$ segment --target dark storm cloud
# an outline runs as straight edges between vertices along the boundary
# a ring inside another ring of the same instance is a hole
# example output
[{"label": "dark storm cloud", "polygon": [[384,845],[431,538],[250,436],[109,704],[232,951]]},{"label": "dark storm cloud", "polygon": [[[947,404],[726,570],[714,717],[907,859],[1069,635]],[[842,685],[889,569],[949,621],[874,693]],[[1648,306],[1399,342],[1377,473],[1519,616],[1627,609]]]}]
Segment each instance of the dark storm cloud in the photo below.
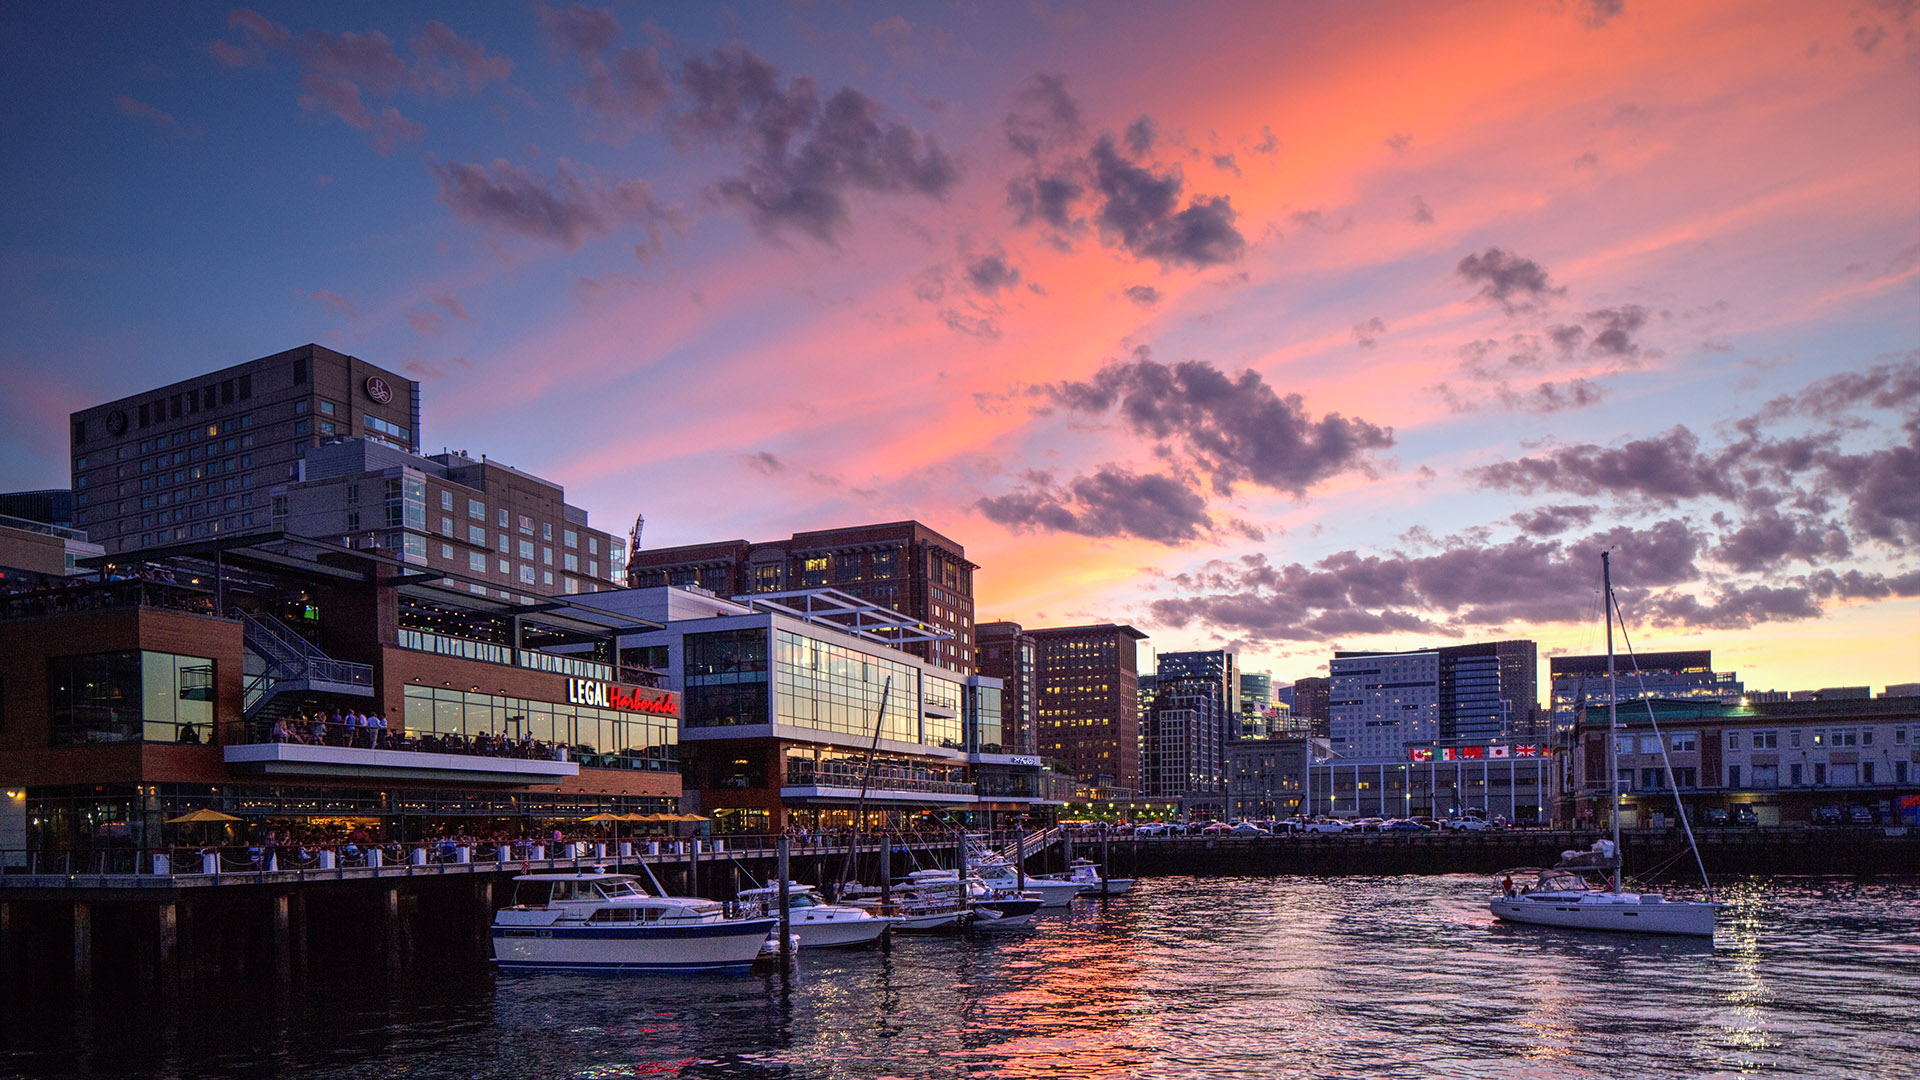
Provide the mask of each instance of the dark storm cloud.
[{"label": "dark storm cloud", "polygon": [[1083,186],[1072,178],[1062,175],[1036,174],[1015,178],[1009,185],[1008,205],[1017,215],[1018,223],[1023,226],[1037,220],[1058,231],[1071,231],[1075,225],[1075,204],[1084,192]]},{"label": "dark storm cloud", "polygon": [[1770,421],[1793,416],[1832,418],[1864,406],[1881,409],[1899,409],[1920,402],[1920,350],[1913,350],[1888,363],[1877,363],[1862,371],[1841,373],[1816,381],[1797,393],[1774,398],[1763,409],[1758,419]]},{"label": "dark storm cloud", "polygon": [[1438,552],[1369,554],[1343,550],[1311,564],[1272,565],[1265,555],[1249,555],[1235,562],[1217,561],[1168,581],[1178,596],[1153,602],[1155,620],[1179,628],[1195,623],[1258,640],[1319,640],[1368,633],[1415,631],[1457,636],[1468,627],[1499,625],[1514,621],[1579,621],[1590,606],[1599,552],[1610,545],[1620,551],[1615,560],[1633,567],[1633,586],[1643,590],[1690,582],[1698,576],[1693,564],[1701,541],[1683,522],[1668,520],[1640,530],[1621,528],[1588,537],[1578,544],[1521,538],[1495,543],[1451,537]]},{"label": "dark storm cloud", "polygon": [[1140,476],[1114,465],[1106,465],[1091,476],[1075,478],[1064,487],[1056,486],[1048,473],[1029,473],[1026,489],[1005,495],[980,499],[975,505],[990,521],[1018,531],[1043,530],[1104,538],[1129,536],[1169,545],[1199,540],[1213,529],[1204,498],[1177,478],[1156,472]]},{"label": "dark storm cloud", "polygon": [[1499,463],[1474,470],[1472,474],[1486,487],[1530,493],[1543,490],[1591,496],[1600,494],[1642,498],[1665,503],[1711,495],[1730,498],[1736,492],[1714,459],[1700,452],[1698,438],[1685,426],[1677,426],[1664,433],[1608,449],[1590,443],[1564,447],[1539,456]]},{"label": "dark storm cloud", "polygon": [[440,185],[436,200],[449,207],[460,221],[492,227],[576,249],[590,236],[604,236],[623,226],[641,226],[648,234],[647,248],[659,246],[663,229],[678,225],[677,214],[656,204],[645,181],[604,179],[588,167],[576,167],[562,158],[552,178],[537,177],[500,159],[489,165],[462,162],[428,163]]},{"label": "dark storm cloud", "polygon": [[1852,549],[1845,531],[1836,524],[1811,514],[1784,515],[1767,506],[1755,512],[1737,528],[1723,536],[1713,553],[1718,560],[1741,572],[1757,572],[1771,569],[1786,561],[1798,561],[1816,565],[1848,557]]},{"label": "dark storm cloud", "polygon": [[995,295],[1004,288],[1012,288],[1020,283],[1022,275],[1019,269],[1008,264],[1000,253],[994,252],[982,256],[970,263],[966,270],[967,279],[976,290],[988,295]]},{"label": "dark storm cloud", "polygon": [[814,80],[802,74],[781,84],[776,69],[743,46],[734,45],[707,56],[688,58],[679,76],[687,107],[675,117],[675,128],[684,135],[746,148],[747,165],[741,174],[718,181],[713,189],[723,201],[741,208],[763,239],[794,229],[823,243],[830,243],[851,221],[850,196],[854,193],[913,194],[942,199],[959,179],[958,167],[933,138],[889,118],[877,102],[857,90],[843,87],[821,103]]},{"label": "dark storm cloud", "polygon": [[1236,215],[1226,197],[1195,198],[1183,209],[1177,209],[1183,184],[1177,168],[1161,175],[1122,156],[1111,136],[1103,136],[1094,143],[1090,156],[1094,191],[1100,203],[1094,219],[1103,234],[1136,256],[1170,264],[1204,267],[1232,261],[1245,251],[1245,240],[1234,226]]},{"label": "dark storm cloud", "polygon": [[1639,356],[1640,346],[1631,336],[1647,324],[1648,312],[1643,306],[1629,304],[1618,307],[1588,312],[1585,318],[1598,327],[1588,347],[1589,351],[1623,359]]},{"label": "dark storm cloud", "polygon": [[301,71],[299,106],[309,111],[330,113],[354,129],[371,134],[377,152],[390,153],[399,142],[420,140],[426,130],[391,106],[369,106],[366,97],[391,97],[404,91],[447,97],[462,90],[476,94],[492,82],[506,80],[514,69],[511,61],[467,40],[442,22],[432,20],[408,42],[410,57],[403,57],[392,39],[378,31],[335,33],[310,29],[297,36],[256,12],[240,8],[229,15],[228,26],[240,32],[242,43],[216,42],[208,47],[217,60],[229,67],[267,66],[269,51],[290,50]]},{"label": "dark storm cloud", "polygon": [[1598,508],[1592,505],[1549,504],[1513,515],[1510,521],[1524,532],[1539,536],[1557,535],[1573,528],[1582,528],[1590,525]]},{"label": "dark storm cloud", "polygon": [[1511,313],[1529,306],[1539,299],[1564,291],[1553,286],[1547,271],[1533,260],[1510,254],[1497,246],[1466,256],[1456,265],[1456,273],[1470,282],[1481,285],[1479,296],[1499,303]]},{"label": "dark storm cloud", "polygon": [[1048,387],[1060,406],[1083,413],[1103,414],[1114,410],[1134,433],[1156,440],[1180,442],[1211,477],[1214,490],[1228,495],[1235,483],[1245,481],[1303,497],[1310,487],[1346,470],[1366,470],[1369,452],[1394,445],[1392,429],[1334,414],[1311,418],[1298,395],[1278,396],[1256,371],[1244,371],[1234,378],[1201,361],[1160,364],[1142,347],[1131,360],[1110,363],[1087,382],[1070,382]]},{"label": "dark storm cloud", "polygon": [[1234,261],[1244,253],[1247,243],[1237,226],[1237,213],[1226,196],[1186,196],[1184,178],[1177,164],[1160,171],[1142,161],[1157,141],[1157,126],[1149,115],[1137,118],[1120,138],[1106,132],[1081,151],[1079,111],[1060,76],[1035,75],[1017,94],[1005,124],[1009,142],[1032,163],[1008,183],[1008,205],[1022,226],[1039,223],[1052,231],[1051,242],[1066,249],[1090,222],[1105,245],[1127,251],[1136,258],[1199,269]]},{"label": "dark storm cloud", "polygon": [[1078,139],[1082,130],[1079,106],[1066,89],[1066,77],[1060,74],[1035,73],[1015,94],[1014,108],[1006,115],[1003,124],[1009,144],[1017,151],[1028,157],[1036,157],[1046,150]]},{"label": "dark storm cloud", "polygon": [[1124,292],[1125,296],[1133,302],[1144,307],[1152,306],[1156,304],[1163,298],[1163,294],[1155,287],[1148,285],[1129,286]]}]

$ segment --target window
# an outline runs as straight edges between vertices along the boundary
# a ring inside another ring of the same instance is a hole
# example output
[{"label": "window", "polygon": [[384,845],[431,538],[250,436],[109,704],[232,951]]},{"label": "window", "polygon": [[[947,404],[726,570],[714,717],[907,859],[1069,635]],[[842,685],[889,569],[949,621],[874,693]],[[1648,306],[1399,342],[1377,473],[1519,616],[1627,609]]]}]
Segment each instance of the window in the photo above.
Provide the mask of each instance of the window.
[{"label": "window", "polygon": [[535,570],[531,565],[521,564],[518,569],[519,579],[522,583],[531,584],[535,583]]},{"label": "window", "polygon": [[477,573],[486,573],[488,560],[485,554],[477,552],[470,552],[468,557],[469,561],[469,571]]},{"label": "window", "polygon": [[589,554],[598,554],[598,538],[590,535],[587,540],[587,549]]},{"label": "window", "polygon": [[1860,764],[1860,775],[1861,783],[1870,785],[1876,783],[1875,774],[1875,769],[1876,763],[1872,761],[1862,761]]},{"label": "window", "polygon": [[1731,765],[1726,766],[1727,776],[1727,786],[1733,788],[1739,787],[1741,782],[1741,770],[1739,765]]},{"label": "window", "polygon": [[321,415],[330,416],[336,415],[336,409],[334,403],[330,401],[323,400],[319,402],[319,411]]},{"label": "window", "polygon": [[531,560],[534,558],[534,544],[529,540],[520,540],[518,543],[518,555],[520,559]]},{"label": "window", "polygon": [[1804,782],[1804,766],[1800,763],[1794,763],[1790,765],[1789,774],[1790,777],[1789,782],[1791,786],[1801,786]]},{"label": "window", "polygon": [[357,531],[360,527],[360,517],[357,511],[346,513],[346,528],[348,532]]},{"label": "window", "polygon": [[309,422],[305,419],[300,419],[295,422],[293,430],[296,435],[305,435],[309,430]]},{"label": "window", "polygon": [[563,542],[566,547],[573,548],[578,546],[578,534],[572,530],[563,530]]},{"label": "window", "polygon": [[469,525],[467,532],[468,543],[484,548],[487,544],[487,534],[484,527]]},{"label": "window", "polygon": [[807,557],[803,561],[803,588],[817,588],[827,585],[830,568],[830,556]]},{"label": "window", "polygon": [[553,573],[550,571],[542,571],[543,585],[549,586],[553,586]]},{"label": "window", "polygon": [[345,505],[357,505],[359,501],[359,484],[347,484],[345,496]]},{"label": "window", "polygon": [[440,498],[441,510],[447,512],[452,512],[454,504],[452,491],[440,491]]},{"label": "window", "polygon": [[1903,785],[1909,783],[1909,763],[1905,760],[1897,760],[1893,763],[1894,771],[1894,783]]},{"label": "window", "polygon": [[477,520],[484,521],[486,516],[486,509],[484,504],[477,500],[468,500],[468,513],[470,518]]},{"label": "window", "polygon": [[1802,744],[1802,731],[1799,729],[1794,729],[1789,732],[1789,745],[1793,748],[1799,748]]},{"label": "window", "polygon": [[508,559],[500,559],[498,562],[498,572],[503,575],[511,574],[511,565]]},{"label": "window", "polygon": [[1736,731],[1730,731],[1726,733],[1726,748],[1732,751],[1736,751],[1740,749],[1740,733]]},{"label": "window", "polygon": [[517,517],[517,524],[519,532],[531,535],[533,531],[533,520],[524,514]]},{"label": "window", "polygon": [[1778,731],[1754,731],[1752,735],[1752,743],[1751,748],[1757,750],[1778,748]]},{"label": "window", "polygon": [[553,565],[553,549],[550,547],[541,547],[541,560],[543,564],[549,566]]},{"label": "window", "polygon": [[1697,769],[1692,767],[1676,767],[1673,771],[1674,785],[1680,788],[1690,789],[1698,786],[1697,775]]},{"label": "window", "polygon": [[403,426],[393,423],[371,414],[363,414],[363,423],[366,429],[403,442],[410,441],[410,430]]},{"label": "window", "polygon": [[1671,741],[1671,749],[1676,752],[1697,752],[1697,733],[1691,732],[1680,732],[1673,735]]},{"label": "window", "polygon": [[447,537],[451,537],[455,535],[453,521],[450,517],[440,517],[440,534]]},{"label": "window", "polygon": [[576,554],[570,553],[565,553],[563,559],[565,570],[577,573],[579,568],[579,558]]},{"label": "window", "polygon": [[1817,762],[1813,764],[1813,782],[1815,786],[1825,785],[1827,780],[1825,763]]},{"label": "window", "polygon": [[1661,752],[1660,739],[1658,735],[1645,735],[1640,737],[1639,744],[1640,752],[1644,754],[1657,754]]},{"label": "window", "polygon": [[510,516],[507,509],[503,508],[498,510],[498,526],[503,529],[508,528]]},{"label": "window", "polygon": [[1893,730],[1894,745],[1906,745],[1907,741],[1908,729],[1902,727],[1898,727]]},{"label": "window", "polygon": [[541,536],[542,540],[550,542],[553,538],[553,530],[551,522],[541,522]]},{"label": "window", "polygon": [[49,659],[50,732],[52,745],[62,746],[120,742],[204,742],[212,739],[213,699],[213,660],[162,653],[128,651],[53,658]]},{"label": "window", "polygon": [[1657,768],[1646,768],[1641,770],[1641,789],[1646,790],[1658,790],[1664,788],[1664,770]]},{"label": "window", "polygon": [[510,552],[510,539],[507,534],[502,533],[497,535],[497,545],[500,553],[505,554]]},{"label": "window", "polygon": [[440,554],[443,559],[451,560],[455,558],[453,545],[443,544],[440,547]]}]

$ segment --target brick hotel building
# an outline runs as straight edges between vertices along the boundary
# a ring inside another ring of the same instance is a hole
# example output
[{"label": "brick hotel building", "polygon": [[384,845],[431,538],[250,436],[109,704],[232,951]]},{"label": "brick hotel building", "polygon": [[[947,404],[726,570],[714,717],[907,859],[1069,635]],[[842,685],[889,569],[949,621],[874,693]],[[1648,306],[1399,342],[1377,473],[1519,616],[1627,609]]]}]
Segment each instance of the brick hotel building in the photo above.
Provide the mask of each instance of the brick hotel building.
[{"label": "brick hotel building", "polygon": [[467,590],[499,600],[598,591],[624,580],[624,541],[589,526],[586,511],[566,503],[561,486],[464,450],[421,456],[419,384],[355,357],[310,344],[76,412],[70,417],[74,524],[111,554],[234,535],[288,532],[391,555],[395,559],[463,577]]}]

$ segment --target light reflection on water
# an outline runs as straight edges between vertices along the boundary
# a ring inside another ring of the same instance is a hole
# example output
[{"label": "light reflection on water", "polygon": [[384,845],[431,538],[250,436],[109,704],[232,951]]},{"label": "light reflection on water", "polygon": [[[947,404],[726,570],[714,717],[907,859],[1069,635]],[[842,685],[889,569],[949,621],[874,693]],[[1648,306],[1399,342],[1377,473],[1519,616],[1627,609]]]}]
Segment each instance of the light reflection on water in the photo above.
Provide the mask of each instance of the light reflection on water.
[{"label": "light reflection on water", "polygon": [[1510,1076],[1913,1075],[1920,1052],[1920,880],[1780,879],[1735,884],[1715,941],[1580,933],[1497,924],[1486,914],[1484,877],[1146,879],[1129,895],[1044,916],[1032,930],[968,937],[899,937],[890,951],[806,952],[790,984],[771,978],[672,979],[494,975],[468,969],[422,972],[394,985],[317,985],[275,1004],[254,995],[128,1016],[82,1018],[80,1029],[6,1022],[0,1072],[28,1076],[572,1077],[1035,1077]]}]

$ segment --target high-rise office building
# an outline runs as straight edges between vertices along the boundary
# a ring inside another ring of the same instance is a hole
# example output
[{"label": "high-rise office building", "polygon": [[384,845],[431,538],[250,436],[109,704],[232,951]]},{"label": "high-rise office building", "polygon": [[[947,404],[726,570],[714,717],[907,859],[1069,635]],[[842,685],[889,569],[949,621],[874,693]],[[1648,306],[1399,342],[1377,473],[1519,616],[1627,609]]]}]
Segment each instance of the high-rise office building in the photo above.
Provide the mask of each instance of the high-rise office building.
[{"label": "high-rise office building", "polygon": [[[1147,716],[1143,736],[1143,793],[1155,796],[1185,796],[1198,793],[1219,793],[1226,783],[1226,743],[1239,735],[1242,684],[1235,653],[1225,650],[1161,652],[1157,658],[1155,700]],[[1205,695],[1205,703],[1195,701],[1195,694]]]},{"label": "high-rise office building", "polygon": [[1033,637],[1015,622],[997,621],[977,624],[975,650],[977,673],[1002,680],[1002,729],[1007,754],[1036,755],[1036,646]]},{"label": "high-rise office building", "polygon": [[1307,677],[1296,680],[1293,684],[1293,716],[1307,723],[1313,736],[1319,738],[1329,738],[1331,679],[1324,677]]},{"label": "high-rise office building", "polygon": [[[1614,662],[1619,701],[1636,701],[1644,698],[1710,700],[1731,703],[1741,698],[1743,687],[1735,672],[1717,673],[1712,668],[1711,649],[1641,653],[1636,658],[1616,654]],[[1572,730],[1581,705],[1605,707],[1608,697],[1607,656],[1599,655],[1552,657],[1549,662],[1553,730],[1562,733]]]},{"label": "high-rise office building", "polygon": [[1130,626],[1111,624],[1028,630],[1035,643],[1037,697],[1036,724],[1039,755],[1061,761],[1077,778],[1088,783],[1137,791],[1140,785],[1140,714],[1138,648],[1147,635]]},{"label": "high-rise office building", "polygon": [[503,599],[595,592],[618,587],[624,578],[624,540],[589,526],[587,511],[568,504],[561,486],[484,457],[475,460],[462,451],[422,457],[374,440],[353,437],[305,449],[294,481],[269,488],[271,524],[275,529],[384,554],[449,574],[452,586]]},{"label": "high-rise office building", "polygon": [[111,554],[214,536],[269,531],[267,488],[298,479],[298,463],[305,451],[335,437],[360,437],[416,454],[420,446],[419,384],[386,369],[317,345],[310,344],[74,412],[70,417],[74,523]]},{"label": "high-rise office building", "polygon": [[628,558],[628,580],[631,587],[696,586],[723,597],[776,594],[829,587],[914,618],[943,636],[911,644],[907,650],[937,665],[970,674],[975,664],[973,573],[979,567],[966,559],[963,546],[914,520],[796,533],[786,540],[757,543],[739,540],[636,550]]},{"label": "high-rise office building", "polygon": [[[1535,651],[1532,641],[1482,643],[1403,652],[1337,651],[1331,665],[1330,734],[1334,750],[1347,757],[1399,758],[1411,744],[1469,745],[1493,743],[1513,733],[1515,716],[1528,717],[1533,704],[1526,697],[1535,683],[1525,657]],[[1502,682],[1510,674],[1516,686]]]}]

